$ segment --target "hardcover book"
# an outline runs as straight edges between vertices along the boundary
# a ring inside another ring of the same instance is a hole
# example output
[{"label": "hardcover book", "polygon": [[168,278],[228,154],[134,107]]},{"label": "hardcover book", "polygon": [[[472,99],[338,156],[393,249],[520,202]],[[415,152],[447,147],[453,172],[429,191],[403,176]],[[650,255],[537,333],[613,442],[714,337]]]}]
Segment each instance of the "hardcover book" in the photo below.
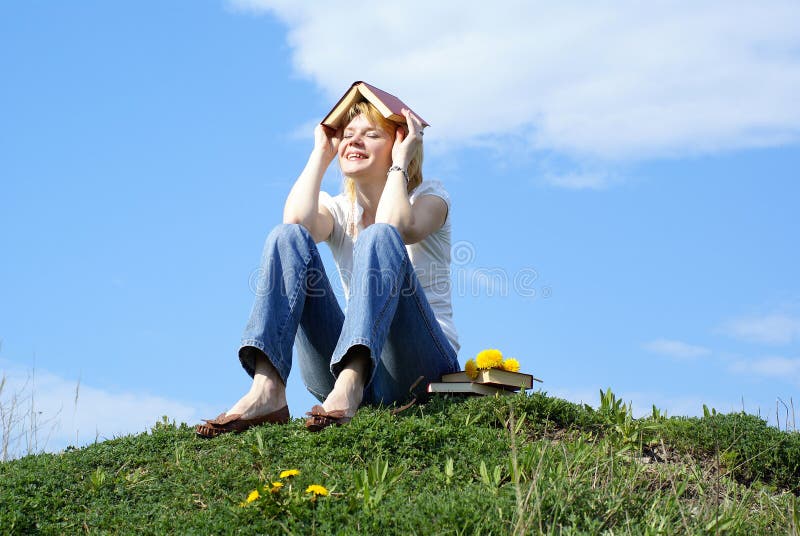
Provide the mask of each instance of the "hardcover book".
[{"label": "hardcover book", "polygon": [[489,385],[468,381],[464,382],[433,382],[428,384],[427,393],[442,393],[492,396],[497,395],[503,396],[508,395],[513,395],[512,391]]},{"label": "hardcover book", "polygon": [[[367,101],[374,105],[386,119],[402,124],[407,122],[401,112],[403,108],[412,109],[393,95],[363,81],[356,81],[320,123],[335,129],[341,127],[345,115],[354,102]],[[414,112],[425,127],[430,125]]]},{"label": "hardcover book", "polygon": [[508,389],[531,389],[533,386],[533,381],[542,381],[529,374],[498,369],[478,370],[478,375],[475,379],[471,379],[464,371],[442,375],[441,381],[446,383],[453,382],[473,382],[479,384],[486,384],[498,386]]}]

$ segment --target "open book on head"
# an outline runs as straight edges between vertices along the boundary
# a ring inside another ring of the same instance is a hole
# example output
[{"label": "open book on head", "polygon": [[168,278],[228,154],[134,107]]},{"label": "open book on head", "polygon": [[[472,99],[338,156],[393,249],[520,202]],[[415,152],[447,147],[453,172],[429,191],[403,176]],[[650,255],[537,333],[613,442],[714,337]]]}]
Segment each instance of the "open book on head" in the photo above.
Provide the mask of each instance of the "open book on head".
[{"label": "open book on head", "polygon": [[[386,119],[401,124],[405,124],[406,120],[402,113],[402,108],[412,109],[393,95],[363,81],[356,81],[320,123],[324,125],[336,129],[343,126],[344,116],[353,104],[360,101],[367,101],[374,105]],[[414,112],[425,128],[430,125]]]}]

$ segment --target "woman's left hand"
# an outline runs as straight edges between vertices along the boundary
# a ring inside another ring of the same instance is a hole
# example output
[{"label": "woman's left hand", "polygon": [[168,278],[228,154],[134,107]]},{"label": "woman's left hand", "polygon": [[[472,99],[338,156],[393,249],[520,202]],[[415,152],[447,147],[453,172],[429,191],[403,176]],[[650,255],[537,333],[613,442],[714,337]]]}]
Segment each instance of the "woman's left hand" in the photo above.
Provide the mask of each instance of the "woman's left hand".
[{"label": "woman's left hand", "polygon": [[401,127],[397,128],[394,144],[392,150],[392,163],[401,167],[406,170],[409,164],[422,144],[423,130],[423,126],[421,120],[408,109],[403,109],[402,112],[406,119],[407,123],[407,128]]}]

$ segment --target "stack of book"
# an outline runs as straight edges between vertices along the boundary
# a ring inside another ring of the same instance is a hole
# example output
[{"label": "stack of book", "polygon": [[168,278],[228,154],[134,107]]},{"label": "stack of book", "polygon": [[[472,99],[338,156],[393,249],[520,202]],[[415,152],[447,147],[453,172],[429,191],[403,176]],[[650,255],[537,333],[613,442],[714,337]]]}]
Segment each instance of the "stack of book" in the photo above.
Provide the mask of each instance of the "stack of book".
[{"label": "stack of book", "polygon": [[472,379],[464,371],[442,375],[441,382],[433,382],[428,384],[427,393],[446,393],[453,394],[502,396],[511,395],[520,390],[531,389],[534,381],[542,381],[529,374],[517,372],[512,372],[500,369],[493,368],[486,370],[479,370],[476,378]]}]

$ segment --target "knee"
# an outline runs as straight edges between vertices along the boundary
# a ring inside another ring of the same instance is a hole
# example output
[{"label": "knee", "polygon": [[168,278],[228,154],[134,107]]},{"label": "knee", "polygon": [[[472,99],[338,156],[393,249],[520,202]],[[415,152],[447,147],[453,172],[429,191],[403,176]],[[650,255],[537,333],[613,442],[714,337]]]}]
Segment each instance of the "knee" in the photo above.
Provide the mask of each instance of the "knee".
[{"label": "knee", "polygon": [[316,247],[313,239],[308,231],[301,224],[279,224],[269,234],[264,245],[263,258],[272,258],[276,255],[283,258],[287,255],[293,256],[298,255],[304,258]]},{"label": "knee", "polygon": [[282,246],[288,245],[293,246],[300,244],[307,244],[311,239],[310,233],[301,224],[280,224],[273,228],[266,240],[267,246],[273,245]]},{"label": "knee", "polygon": [[403,246],[402,239],[398,231],[393,225],[385,223],[374,223],[359,233],[357,244],[363,244],[367,246],[371,249],[378,245],[396,243]]}]

